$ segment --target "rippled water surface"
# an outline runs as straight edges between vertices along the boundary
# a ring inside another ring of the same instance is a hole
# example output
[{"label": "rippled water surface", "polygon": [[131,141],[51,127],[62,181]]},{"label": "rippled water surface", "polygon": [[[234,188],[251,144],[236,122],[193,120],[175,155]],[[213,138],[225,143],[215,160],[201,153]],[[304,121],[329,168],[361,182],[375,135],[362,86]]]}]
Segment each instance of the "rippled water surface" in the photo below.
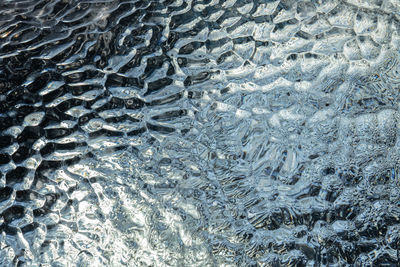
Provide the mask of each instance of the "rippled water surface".
[{"label": "rippled water surface", "polygon": [[1,0],[0,8],[0,266],[380,266],[398,266],[400,243],[400,141],[399,137],[400,59],[400,2],[396,0],[226,0]]}]

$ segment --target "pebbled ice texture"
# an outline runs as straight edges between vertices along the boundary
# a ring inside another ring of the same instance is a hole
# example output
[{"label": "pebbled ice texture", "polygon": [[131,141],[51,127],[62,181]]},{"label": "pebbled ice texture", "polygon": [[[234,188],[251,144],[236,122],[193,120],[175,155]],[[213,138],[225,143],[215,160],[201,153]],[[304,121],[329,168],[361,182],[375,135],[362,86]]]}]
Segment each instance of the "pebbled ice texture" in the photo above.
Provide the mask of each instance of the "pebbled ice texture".
[{"label": "pebbled ice texture", "polygon": [[145,0],[2,0],[0,8],[0,266],[398,266],[400,242],[400,180],[399,175],[400,3],[396,0],[312,0],[306,1],[274,0]]}]

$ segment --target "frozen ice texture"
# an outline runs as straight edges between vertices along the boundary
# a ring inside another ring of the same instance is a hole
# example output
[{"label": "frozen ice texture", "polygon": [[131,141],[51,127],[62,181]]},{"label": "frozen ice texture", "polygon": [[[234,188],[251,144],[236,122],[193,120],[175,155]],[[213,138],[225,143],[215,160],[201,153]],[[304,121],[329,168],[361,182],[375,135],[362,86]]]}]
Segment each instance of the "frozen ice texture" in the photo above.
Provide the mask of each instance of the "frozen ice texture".
[{"label": "frozen ice texture", "polygon": [[7,0],[0,3],[0,266],[396,266],[399,262],[400,237],[399,118],[400,67],[400,3],[396,0],[328,0],[324,1],[266,0],[78,0]]}]

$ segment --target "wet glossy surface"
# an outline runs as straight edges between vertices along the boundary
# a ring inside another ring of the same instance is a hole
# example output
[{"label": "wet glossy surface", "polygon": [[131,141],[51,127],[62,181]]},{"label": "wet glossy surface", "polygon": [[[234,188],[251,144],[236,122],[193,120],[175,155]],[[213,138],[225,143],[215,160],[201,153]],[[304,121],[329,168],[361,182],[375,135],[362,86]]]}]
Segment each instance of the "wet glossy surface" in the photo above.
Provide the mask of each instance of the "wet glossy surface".
[{"label": "wet glossy surface", "polygon": [[400,61],[400,4],[397,0],[329,1],[210,0],[124,1],[27,0],[23,1],[1,1],[0,9],[0,266],[397,266],[399,259],[400,238],[399,117]]}]

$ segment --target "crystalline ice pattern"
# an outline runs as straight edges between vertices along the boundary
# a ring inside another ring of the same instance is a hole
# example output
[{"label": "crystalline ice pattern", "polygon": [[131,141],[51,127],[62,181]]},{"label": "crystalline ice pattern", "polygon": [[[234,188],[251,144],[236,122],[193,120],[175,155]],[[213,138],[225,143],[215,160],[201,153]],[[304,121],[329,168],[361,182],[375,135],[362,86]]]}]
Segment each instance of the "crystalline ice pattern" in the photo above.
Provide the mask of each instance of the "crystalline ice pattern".
[{"label": "crystalline ice pattern", "polygon": [[400,2],[396,0],[55,0],[1,0],[0,5],[0,266],[381,266],[398,266],[400,243],[400,142],[399,138],[400,60]]}]

